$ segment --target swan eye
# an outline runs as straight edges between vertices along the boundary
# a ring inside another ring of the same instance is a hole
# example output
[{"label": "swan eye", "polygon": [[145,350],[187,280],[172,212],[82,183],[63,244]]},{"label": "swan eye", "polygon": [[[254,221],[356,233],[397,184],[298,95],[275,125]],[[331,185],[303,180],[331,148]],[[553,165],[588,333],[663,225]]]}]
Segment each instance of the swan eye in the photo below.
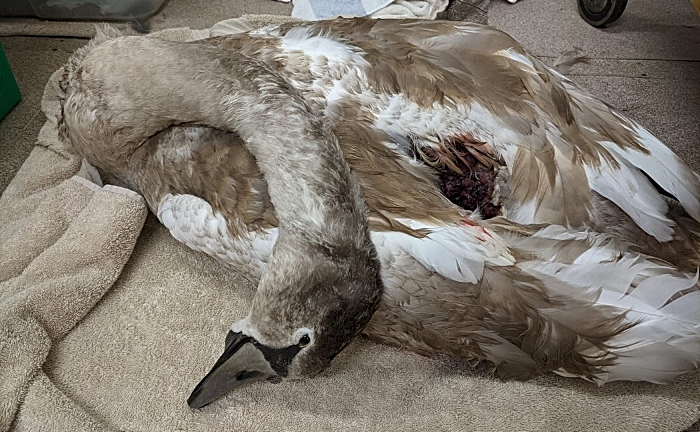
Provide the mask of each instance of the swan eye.
[{"label": "swan eye", "polygon": [[303,348],[310,344],[311,340],[308,334],[303,334],[299,340],[298,345],[299,347]]}]

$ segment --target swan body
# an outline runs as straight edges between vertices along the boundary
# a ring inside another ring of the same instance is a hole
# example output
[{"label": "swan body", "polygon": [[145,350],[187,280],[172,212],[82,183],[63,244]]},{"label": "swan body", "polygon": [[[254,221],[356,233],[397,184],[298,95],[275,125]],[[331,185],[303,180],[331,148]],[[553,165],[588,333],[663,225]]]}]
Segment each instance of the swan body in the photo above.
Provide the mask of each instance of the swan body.
[{"label": "swan body", "polygon": [[[331,125],[337,118],[367,118],[371,125],[389,136],[384,143],[406,157],[447,167],[441,171],[440,180],[450,186],[450,173],[491,168],[507,180],[507,188],[495,196],[484,196],[468,209],[489,213],[493,201],[500,206],[500,215],[521,224],[545,223],[612,233],[637,247],[639,251],[653,254],[691,271],[700,264],[698,235],[700,214],[700,177],[643,127],[585,91],[525,51],[514,39],[493,28],[476,24],[429,21],[358,19],[286,24],[242,34],[204,40],[199,43],[227,48],[260,60],[287,79]],[[674,198],[691,218],[679,222],[658,188]],[[446,194],[460,205],[460,194]],[[474,157],[475,163],[462,164],[462,159]]]},{"label": "swan body", "polygon": [[[254,314],[233,324],[224,355],[203,382],[206,396],[193,395],[196,408],[225,392],[227,359],[239,351],[267,377],[300,364],[302,355],[316,373],[362,328],[372,339],[425,353],[448,353],[476,362],[489,361],[498,377],[524,379],[547,371],[594,381],[637,380],[664,383],[697,368],[700,361],[700,296],[697,261],[700,178],[651,134],[530,56],[509,37],[489,27],[458,22],[336,20],[271,27],[237,36],[180,44],[137,38],[120,38],[79,52],[67,67],[61,131],[71,145],[93,165],[116,176],[145,197],[152,211],[178,240],[262,280],[252,310],[276,312],[251,323]],[[264,285],[270,276],[302,265],[332,281],[359,280],[342,299],[316,294],[323,286],[294,287],[303,271],[277,289]],[[304,322],[323,322],[339,341],[316,361],[303,335],[318,336]],[[466,200],[478,203],[469,209],[448,190],[467,177],[487,192]],[[259,97],[235,82],[255,80],[259,92],[273,85],[283,90],[278,98]],[[308,119],[294,125],[280,100],[296,104]],[[338,321],[351,321],[350,330],[313,317],[329,315],[329,308]],[[278,366],[265,343],[284,353],[285,367]],[[381,264],[381,286],[372,279],[375,257]],[[678,200],[671,207],[656,187]],[[201,90],[186,79],[196,79],[210,84]],[[329,253],[313,264],[318,247]],[[332,263],[339,253],[350,265]],[[616,227],[603,226],[612,218],[621,220]]]},{"label": "swan body", "polygon": [[[617,380],[639,380],[667,383],[680,373],[694,370],[700,360],[700,295],[697,272],[685,272],[657,258],[638,253],[613,235],[555,225],[521,225],[500,217],[480,221],[439,195],[436,183],[410,175],[411,164],[392,181],[382,172],[358,175],[369,206],[371,235],[381,262],[384,291],[379,308],[364,331],[369,337],[384,343],[408,348],[423,354],[440,353],[460,356],[475,363],[487,359],[501,378],[523,379],[551,371],[567,376],[577,376],[600,383]],[[255,160],[237,136],[205,127],[172,127],[148,140],[138,151],[148,155],[137,169],[148,176],[131,187],[144,193],[150,207],[177,240],[242,270],[254,280],[262,275],[279,232],[263,175],[256,169]],[[369,143],[341,138],[340,144],[352,169],[364,173],[366,160],[358,157]],[[409,179],[424,192],[418,197],[382,194],[389,187],[404,187]],[[396,229],[383,220],[384,198],[390,198],[403,216],[392,221]],[[236,183],[236,205],[227,209],[216,199]],[[424,216],[422,209],[441,204],[433,209],[451,217],[441,220]],[[217,178],[221,186],[211,188],[197,182],[207,178]],[[186,161],[177,156],[184,143],[192,152]],[[367,189],[374,182],[391,182],[386,188]],[[352,130],[362,136],[362,125],[353,121]],[[195,135],[199,144],[186,144]],[[650,338],[650,328],[661,333]]]}]

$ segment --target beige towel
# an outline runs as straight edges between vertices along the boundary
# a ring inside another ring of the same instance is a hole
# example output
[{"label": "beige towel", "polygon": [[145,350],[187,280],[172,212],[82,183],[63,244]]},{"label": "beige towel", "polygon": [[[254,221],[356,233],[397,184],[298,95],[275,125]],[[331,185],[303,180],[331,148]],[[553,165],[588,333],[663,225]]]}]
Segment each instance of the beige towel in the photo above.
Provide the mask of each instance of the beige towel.
[{"label": "beige towel", "polygon": [[[112,186],[102,188],[80,177],[70,177],[80,166],[78,159],[64,157],[46,148],[36,147],[0,201],[0,430],[7,430],[22,400],[27,400],[27,394],[40,394],[41,404],[57,403],[56,392],[47,382],[41,368],[51,350],[95,305],[114,283],[131,254],[146,215],[144,200],[133,192]],[[63,402],[59,407],[72,410],[71,404]]]},{"label": "beige towel", "polygon": [[[246,313],[255,287],[231,269],[176,242],[151,214],[135,243],[145,213],[143,202],[130,192],[112,186],[100,187],[84,179],[100,180],[55,140],[55,75],[49,83],[43,106],[48,118],[36,148],[0,201],[0,430],[35,431],[129,430],[142,431],[294,430],[299,431],[356,430],[575,431],[682,431],[700,416],[700,374],[686,375],[667,387],[641,383],[612,383],[601,388],[583,381],[550,376],[522,383],[505,383],[473,372],[456,360],[430,359],[359,339],[339,355],[326,375],[303,382],[255,383],[225,397],[202,410],[190,411],[185,398],[220,355],[228,326]],[[179,29],[156,35],[180,40],[206,36],[209,32]],[[228,23],[233,29],[252,24]]]}]

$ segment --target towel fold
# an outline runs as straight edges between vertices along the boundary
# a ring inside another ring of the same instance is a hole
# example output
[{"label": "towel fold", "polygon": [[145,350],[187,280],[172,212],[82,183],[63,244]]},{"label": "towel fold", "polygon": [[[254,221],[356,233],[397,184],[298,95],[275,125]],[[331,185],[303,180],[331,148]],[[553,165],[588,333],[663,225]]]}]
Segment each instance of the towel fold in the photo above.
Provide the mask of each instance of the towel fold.
[{"label": "towel fold", "polygon": [[113,186],[101,187],[86,179],[70,174],[80,171],[80,161],[76,158],[65,157],[43,147],[36,147],[0,200],[0,430],[7,430],[28,389],[41,381],[41,369],[54,343],[59,341],[93,308],[119,276],[132,251],[146,215],[145,201],[134,192]]}]

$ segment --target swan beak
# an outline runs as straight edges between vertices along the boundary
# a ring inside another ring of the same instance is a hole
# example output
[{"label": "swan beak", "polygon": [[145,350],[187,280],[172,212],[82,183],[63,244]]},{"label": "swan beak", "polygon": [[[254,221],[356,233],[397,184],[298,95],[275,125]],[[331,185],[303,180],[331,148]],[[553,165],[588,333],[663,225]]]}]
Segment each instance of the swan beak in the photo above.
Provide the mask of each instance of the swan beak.
[{"label": "swan beak", "polygon": [[195,409],[202,408],[230,391],[247,383],[265,379],[279,382],[279,377],[253,338],[244,334],[229,331],[226,338],[225,350],[211,370],[194,389],[187,401],[190,408]]}]

